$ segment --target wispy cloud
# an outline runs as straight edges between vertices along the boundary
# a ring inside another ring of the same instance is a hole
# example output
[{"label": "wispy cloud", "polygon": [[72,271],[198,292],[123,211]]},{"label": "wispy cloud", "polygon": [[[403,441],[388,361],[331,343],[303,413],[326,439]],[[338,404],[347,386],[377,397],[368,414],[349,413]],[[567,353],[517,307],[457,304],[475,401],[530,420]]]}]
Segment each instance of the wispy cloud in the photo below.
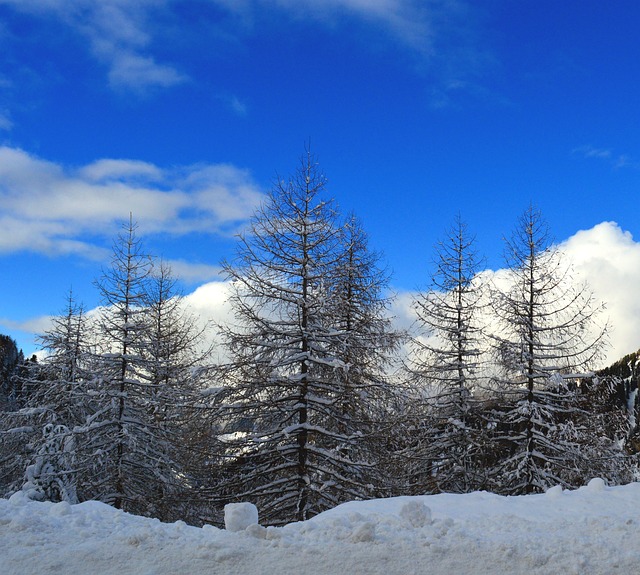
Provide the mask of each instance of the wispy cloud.
[{"label": "wispy cloud", "polygon": [[[338,29],[346,21],[358,21],[377,30],[380,39],[385,38],[415,54],[419,67],[428,69],[431,74],[441,76],[439,94],[446,93],[452,85],[457,92],[463,86],[475,84],[469,80],[486,66],[486,50],[477,39],[475,13],[467,0],[304,0],[201,0],[212,5],[233,18],[211,24],[211,34],[229,36],[242,35],[274,16],[313,21],[320,25]],[[19,11],[41,17],[54,17],[57,22],[74,30],[84,38],[91,54],[107,67],[109,84],[113,88],[140,92],[150,88],[166,88],[188,81],[190,77],[174,63],[160,60],[154,50],[183,8],[178,0],[70,0],[0,0],[0,4],[12,6]],[[238,99],[230,99],[229,103],[235,112],[243,116],[246,112],[245,104]]]},{"label": "wispy cloud", "polygon": [[238,116],[246,116],[248,111],[246,104],[236,97],[236,96],[232,96],[228,101],[231,108]]},{"label": "wispy cloud", "polygon": [[627,168],[640,169],[640,161],[637,161],[625,154],[619,154],[610,149],[604,148],[599,148],[587,145],[574,148],[572,151],[573,154],[581,156],[587,159],[594,159],[606,162],[612,167],[616,169]]},{"label": "wispy cloud", "polygon": [[13,123],[10,117],[10,113],[5,110],[0,110],[0,131],[9,131],[13,128]]},{"label": "wispy cloud", "polygon": [[243,117],[247,116],[248,112],[248,105],[237,96],[224,93],[217,94],[216,99],[224,105],[229,111],[233,112],[236,116]]},{"label": "wispy cloud", "polygon": [[0,0],[0,4],[9,5],[22,12],[41,17],[55,17],[60,24],[70,27],[84,37],[93,56],[108,68],[109,83],[113,88],[140,91],[150,88],[172,86],[187,81],[187,76],[170,64],[158,63],[151,52],[154,35],[157,25],[155,16],[160,14],[171,4],[171,0],[138,0],[131,2],[123,0],[23,0]]},{"label": "wispy cloud", "polygon": [[[248,172],[230,165],[207,165],[181,166],[165,169],[142,161],[105,159],[80,167],[67,167],[35,157],[20,149],[0,147],[0,239],[0,252],[32,251],[51,255],[74,254],[99,260],[104,254],[103,248],[90,238],[111,237],[119,224],[131,211],[138,220],[144,233],[160,232],[178,235],[197,233],[229,235],[252,214],[263,195]],[[188,272],[203,279],[212,277],[212,270],[202,268]]]},{"label": "wispy cloud", "polygon": [[180,278],[187,283],[192,284],[196,284],[214,280],[218,280],[221,276],[222,272],[220,267],[207,264],[190,262],[183,260],[171,260],[166,263],[168,263],[174,276]]},{"label": "wispy cloud", "polygon": [[179,72],[172,66],[158,64],[152,57],[144,56],[128,51],[118,51],[114,50],[107,56],[110,66],[108,77],[110,85],[115,88],[133,89],[137,91],[145,90],[150,87],[167,88],[181,83],[187,80],[187,76]]},{"label": "wispy cloud", "polygon": [[51,316],[46,315],[44,316],[40,316],[27,319],[23,321],[17,321],[0,317],[0,326],[13,331],[17,331],[30,334],[40,334],[51,328]]},{"label": "wispy cloud", "polygon": [[[445,2],[428,3],[412,0],[276,0],[275,4],[292,15],[307,19],[311,17],[317,20],[333,23],[346,16],[356,17],[377,24],[391,32],[398,41],[425,56],[432,55],[435,32],[435,21],[439,10],[445,6]],[[274,4],[266,0],[258,0],[260,4]]]}]

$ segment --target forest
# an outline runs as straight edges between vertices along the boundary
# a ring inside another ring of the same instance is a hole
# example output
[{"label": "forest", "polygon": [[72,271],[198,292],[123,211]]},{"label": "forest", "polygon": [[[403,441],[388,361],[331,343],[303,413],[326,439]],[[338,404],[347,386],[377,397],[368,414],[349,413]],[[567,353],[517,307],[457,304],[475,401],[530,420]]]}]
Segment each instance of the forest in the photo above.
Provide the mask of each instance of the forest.
[{"label": "forest", "polygon": [[0,497],[22,490],[33,500],[80,502],[95,499],[135,514],[198,525],[222,523],[224,504],[237,501],[255,502],[264,525],[278,525],[306,519],[346,501],[395,496],[484,490],[509,495],[543,492],[556,485],[574,489],[599,476],[612,486],[638,479],[637,353],[600,370],[608,329],[601,304],[552,243],[542,214],[533,205],[524,210],[505,243],[505,275],[487,282],[471,231],[459,216],[434,250],[434,271],[430,287],[412,301],[417,321],[408,332],[397,329],[390,314],[389,278],[358,217],[339,213],[315,158],[306,153],[290,178],[279,180],[238,239],[235,254],[223,263],[233,321],[203,328],[184,303],[169,265],[147,253],[132,217],[114,240],[111,261],[94,283],[102,305],[89,311],[69,293],[63,310],[39,338],[43,355],[25,359],[12,339],[0,335]]}]

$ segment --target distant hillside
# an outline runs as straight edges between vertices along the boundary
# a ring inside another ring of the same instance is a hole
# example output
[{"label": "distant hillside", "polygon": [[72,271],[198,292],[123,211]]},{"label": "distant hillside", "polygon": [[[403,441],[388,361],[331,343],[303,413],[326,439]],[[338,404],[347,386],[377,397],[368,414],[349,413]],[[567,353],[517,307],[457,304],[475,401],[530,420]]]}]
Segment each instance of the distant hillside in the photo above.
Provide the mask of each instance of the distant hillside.
[{"label": "distant hillside", "polygon": [[637,351],[625,356],[608,367],[598,372],[598,376],[616,376],[622,379],[633,378],[637,377],[638,373],[638,360],[640,356],[640,350]]}]

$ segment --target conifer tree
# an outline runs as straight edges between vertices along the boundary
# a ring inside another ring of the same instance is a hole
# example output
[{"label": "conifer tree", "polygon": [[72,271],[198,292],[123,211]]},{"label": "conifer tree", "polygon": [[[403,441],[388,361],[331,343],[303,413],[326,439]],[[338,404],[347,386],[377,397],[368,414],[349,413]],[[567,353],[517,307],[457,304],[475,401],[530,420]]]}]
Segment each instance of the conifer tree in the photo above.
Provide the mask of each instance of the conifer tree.
[{"label": "conifer tree", "polygon": [[[367,489],[362,480],[370,463],[361,459],[356,446],[360,438],[354,422],[364,411],[362,404],[375,396],[368,375],[373,370],[363,359],[385,349],[372,347],[384,330],[379,316],[380,308],[375,295],[380,283],[375,277],[354,279],[368,267],[355,266],[355,257],[362,257],[363,244],[348,243],[345,250],[344,234],[332,202],[323,198],[325,180],[310,153],[306,155],[294,177],[287,181],[278,181],[264,205],[255,214],[247,234],[240,237],[236,260],[224,266],[233,288],[231,300],[237,323],[225,332],[226,348],[232,359],[223,372],[227,387],[227,417],[233,416],[237,433],[228,443],[233,472],[227,492],[238,498],[251,498],[257,503],[267,524],[305,519],[341,501],[363,496]],[[346,271],[355,274],[351,289],[344,284]],[[366,295],[362,290],[369,281],[373,290]],[[354,259],[349,265],[349,250]]]},{"label": "conifer tree", "polygon": [[[391,354],[398,349],[405,335],[393,328],[388,311],[390,301],[387,295],[388,275],[379,267],[380,255],[369,249],[367,235],[356,215],[350,215],[341,228],[341,255],[337,263],[334,285],[331,290],[332,325],[340,336],[333,338],[332,352],[342,365],[342,369],[329,368],[327,377],[338,380],[338,392],[325,414],[327,427],[338,430],[350,439],[339,446],[344,465],[341,474],[358,478],[359,499],[374,495],[387,495],[391,486],[387,475],[389,455],[386,449],[389,437],[396,422],[391,408],[396,391],[390,381],[389,371],[392,365]],[[341,498],[338,492],[332,504],[340,503]]]},{"label": "conifer tree", "polygon": [[504,457],[494,471],[493,476],[497,488],[504,493],[527,493],[543,491],[554,484],[570,485],[572,461],[581,457],[581,439],[567,429],[575,421],[577,412],[577,378],[593,369],[606,343],[606,327],[599,326],[598,316],[602,308],[586,285],[576,282],[561,252],[551,246],[546,225],[539,211],[530,206],[521,217],[513,234],[506,244],[506,258],[510,275],[507,288],[496,292],[493,297],[495,313],[500,322],[500,330],[493,333],[498,362],[503,374],[495,379],[501,393],[502,405],[497,412],[497,440],[505,449]]},{"label": "conifer tree", "polygon": [[27,395],[23,407],[13,412],[8,420],[4,446],[8,448],[9,443],[17,441],[24,449],[12,449],[13,479],[7,487],[14,491],[23,488],[34,498],[74,502],[78,501],[78,489],[88,462],[77,450],[77,436],[91,413],[91,403],[87,396],[87,388],[91,375],[86,371],[88,331],[86,317],[83,307],[75,302],[72,292],[69,292],[66,308],[61,315],[52,317],[51,328],[38,338],[45,355],[41,362],[31,362],[22,368],[20,378],[20,387],[32,390]]},{"label": "conifer tree", "polygon": [[[194,456],[189,449],[194,428],[205,423],[198,407],[201,389],[210,359],[211,346],[205,342],[207,327],[199,328],[197,318],[190,314],[177,288],[177,281],[172,275],[170,265],[163,261],[156,263],[150,277],[145,305],[145,329],[141,336],[140,346],[143,352],[144,369],[141,373],[141,380],[147,390],[147,405],[146,414],[153,440],[161,454],[160,460],[165,461],[168,467],[166,477],[155,484],[155,493],[149,493],[149,499],[153,499],[154,515],[164,520],[184,518],[190,513],[186,501],[194,498],[189,495],[189,477]],[[206,446],[199,446],[198,451],[206,451]]]},{"label": "conifer tree", "polygon": [[[148,408],[148,390],[144,381],[144,344],[143,335],[149,328],[145,311],[149,277],[152,265],[151,259],[143,250],[141,241],[137,235],[137,226],[131,218],[114,241],[111,264],[95,283],[101,297],[102,307],[96,328],[98,341],[101,348],[97,358],[100,372],[95,392],[98,396],[100,405],[95,416],[99,423],[100,432],[92,437],[92,449],[101,455],[96,461],[102,468],[95,476],[95,488],[102,499],[118,508],[141,511],[139,503],[144,507],[144,494],[155,475],[162,472],[162,459],[156,449],[145,412]],[[156,467],[149,478],[148,473],[152,466]]]},{"label": "conifer tree", "polygon": [[15,387],[16,382],[13,376],[17,368],[24,360],[21,350],[19,352],[16,342],[12,338],[6,335],[0,335],[0,408],[8,409],[15,408],[18,404],[20,400],[20,390]]},{"label": "conifer tree", "polygon": [[482,487],[482,474],[475,461],[479,457],[481,425],[474,413],[473,391],[477,388],[481,358],[486,349],[479,316],[484,306],[482,299],[484,290],[477,276],[480,269],[480,262],[474,246],[474,239],[459,215],[444,240],[436,245],[434,264],[435,268],[429,292],[419,294],[414,302],[420,333],[413,343],[409,366],[410,377],[416,387],[423,390],[423,409],[419,416],[424,420],[416,425],[419,442],[411,448],[411,458],[416,461],[414,476],[411,481],[414,490],[465,492]]}]

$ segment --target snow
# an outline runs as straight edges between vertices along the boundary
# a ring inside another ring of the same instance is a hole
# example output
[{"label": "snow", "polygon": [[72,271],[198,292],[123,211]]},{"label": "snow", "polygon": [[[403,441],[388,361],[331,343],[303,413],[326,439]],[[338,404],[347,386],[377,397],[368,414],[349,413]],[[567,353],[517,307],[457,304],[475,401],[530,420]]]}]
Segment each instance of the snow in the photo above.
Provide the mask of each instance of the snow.
[{"label": "snow", "polygon": [[637,573],[640,565],[640,538],[636,537],[640,520],[640,483],[608,488],[602,480],[594,479],[586,486],[572,492],[554,486],[546,494],[508,497],[482,492],[385,499],[343,504],[310,520],[278,528],[258,526],[255,507],[247,503],[234,508],[240,516],[229,520],[227,531],[212,527],[196,528],[179,521],[171,524],[130,515],[98,502],[76,504],[31,501],[21,492],[0,501],[0,574],[9,575],[36,573],[127,575],[202,574],[361,574],[408,575],[420,573],[449,574],[594,574]]},{"label": "snow", "polygon": [[224,509],[224,515],[225,529],[232,532],[242,531],[253,525],[258,524],[258,511],[255,505],[245,502],[239,503],[231,503],[226,505]]}]

